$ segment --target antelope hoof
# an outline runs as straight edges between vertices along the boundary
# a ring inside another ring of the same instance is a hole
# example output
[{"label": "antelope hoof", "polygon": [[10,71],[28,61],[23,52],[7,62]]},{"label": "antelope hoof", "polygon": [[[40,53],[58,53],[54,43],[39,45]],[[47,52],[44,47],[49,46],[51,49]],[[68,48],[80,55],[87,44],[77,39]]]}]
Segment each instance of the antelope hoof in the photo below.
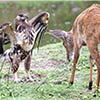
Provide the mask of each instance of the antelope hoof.
[{"label": "antelope hoof", "polygon": [[89,82],[89,85],[88,90],[92,90],[92,86],[93,82]]},{"label": "antelope hoof", "polygon": [[68,87],[69,89],[73,84],[73,82],[70,81]]},{"label": "antelope hoof", "polygon": [[72,81],[70,81],[70,83],[72,86],[74,82]]}]

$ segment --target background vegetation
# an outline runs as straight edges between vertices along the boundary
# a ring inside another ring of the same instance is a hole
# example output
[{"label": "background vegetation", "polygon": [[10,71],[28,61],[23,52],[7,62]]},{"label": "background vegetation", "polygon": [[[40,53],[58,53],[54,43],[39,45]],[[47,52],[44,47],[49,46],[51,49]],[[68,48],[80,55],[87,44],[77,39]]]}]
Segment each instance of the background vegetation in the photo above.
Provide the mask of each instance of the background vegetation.
[{"label": "background vegetation", "polygon": [[[36,0],[38,1],[20,1],[4,2],[0,2],[0,24],[1,24],[7,21],[11,21],[13,24],[14,26],[14,18],[15,18],[17,14],[22,13],[28,13],[29,15],[29,19],[30,19],[40,12],[43,11],[48,11],[50,13],[50,17],[48,29],[47,31],[51,29],[62,29],[66,31],[69,31],[71,29],[73,22],[78,14],[85,9],[94,3],[100,3],[100,1],[90,1],[86,0],[88,1],[82,0],[83,1],[75,0],[77,1],[71,0],[68,1],[64,0],[63,1],[57,0],[59,1],[55,0],[38,0],[40,1]],[[50,43],[52,43],[59,42],[59,41],[49,35],[45,35],[45,39],[42,44],[43,45]]]},{"label": "background vegetation", "polygon": [[[2,71],[0,71],[0,100],[99,100],[100,96],[100,94],[96,94],[96,98],[93,92],[87,90],[88,86],[89,72],[89,66],[88,59],[89,55],[88,51],[86,47],[84,47],[82,53],[81,51],[81,56],[79,60],[79,64],[77,65],[77,69],[75,78],[75,82],[73,86],[69,86],[69,80],[71,73],[72,66],[72,62],[68,63],[67,64],[66,57],[66,53],[64,48],[61,42],[53,37],[47,34],[46,34],[44,39],[41,44],[42,46],[38,52],[37,49],[34,49],[33,53],[31,69],[31,74],[35,81],[36,82],[27,82],[25,78],[25,74],[22,68],[20,69],[19,70],[19,77],[22,78],[23,82],[18,83],[14,83],[12,80],[12,74],[9,70],[9,64],[4,64]],[[21,12],[29,13],[30,18],[29,19],[33,17],[40,12],[45,10],[49,12],[50,13],[50,17],[49,24],[47,31],[51,29],[62,29],[68,31],[71,29],[73,22],[78,14],[89,6],[94,3],[100,3],[99,1],[49,1],[45,0],[47,1],[23,1],[17,2],[19,1],[9,2],[0,2],[0,24],[1,24],[7,21],[11,21],[14,27],[14,19],[18,13],[23,13]],[[93,77],[94,83],[93,87],[95,86],[96,76],[96,66],[94,66],[93,69]],[[2,65],[2,60],[0,60],[0,69]],[[56,44],[51,44],[51,43],[55,43]]]}]

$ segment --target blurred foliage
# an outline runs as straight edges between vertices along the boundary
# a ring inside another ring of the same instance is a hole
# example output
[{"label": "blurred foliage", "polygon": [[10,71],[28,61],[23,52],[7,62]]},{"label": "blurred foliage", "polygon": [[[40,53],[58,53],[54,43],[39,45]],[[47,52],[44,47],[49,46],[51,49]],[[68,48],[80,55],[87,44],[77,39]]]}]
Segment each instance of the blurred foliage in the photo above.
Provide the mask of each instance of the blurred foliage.
[{"label": "blurred foliage", "polygon": [[[30,19],[40,12],[46,10],[44,11],[48,11],[50,13],[50,17],[49,24],[47,31],[51,29],[62,29],[66,31],[69,31],[70,30],[75,19],[79,14],[81,12],[88,7],[94,3],[100,3],[100,1],[87,1],[89,0],[85,1],[86,0],[74,1],[72,0],[68,1],[62,0],[64,1],[56,0],[52,1],[54,0],[47,1],[49,0],[29,1],[28,1],[24,0],[26,1],[20,1],[4,2],[0,2],[0,24],[5,23],[3,22],[9,21],[13,22],[13,26],[14,24],[14,19],[18,13],[28,13],[30,17]],[[58,40],[53,37],[49,36],[51,35],[46,35],[45,40],[42,44],[45,44],[58,42]]]},{"label": "blurred foliage", "polygon": [[29,13],[30,18],[34,17],[36,14],[42,11],[44,11],[44,10],[49,12],[51,16],[50,17],[49,25],[49,29],[57,29],[55,28],[63,29],[67,31],[70,30],[73,23],[73,22],[78,14],[89,6],[93,4],[94,3],[100,3],[100,1],[48,1],[41,0],[39,1],[24,1],[8,2],[1,2],[0,5],[0,12],[1,14],[0,23],[2,23],[6,21],[13,21],[15,17],[18,13],[23,13],[21,12],[28,13]]}]

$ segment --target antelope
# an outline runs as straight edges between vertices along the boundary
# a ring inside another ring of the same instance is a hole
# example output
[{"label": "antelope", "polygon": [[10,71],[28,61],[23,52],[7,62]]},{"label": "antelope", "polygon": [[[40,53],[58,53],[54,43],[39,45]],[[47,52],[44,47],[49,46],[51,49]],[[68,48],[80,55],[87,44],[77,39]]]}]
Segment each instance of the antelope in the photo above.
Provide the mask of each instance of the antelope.
[{"label": "antelope", "polygon": [[[75,20],[72,28],[74,47],[73,50],[74,48],[74,52],[73,67],[72,74],[70,79],[70,83],[73,84],[74,80],[75,73],[76,69],[76,65],[80,54],[79,55],[80,51],[80,50],[82,46],[82,44],[83,40],[86,44],[86,46],[87,46],[91,56],[96,62],[97,69],[97,73],[96,88],[94,88],[94,91],[97,91],[99,87],[100,79],[100,58],[99,53],[98,46],[100,43],[100,5],[98,4],[94,4],[88,8],[81,13]],[[89,84],[91,84],[90,82]]]},{"label": "antelope", "polygon": [[[55,37],[62,41],[63,43],[64,48],[65,46],[66,51],[66,55],[67,61],[71,62],[70,61],[72,60],[73,56],[73,51],[74,45],[72,33],[72,30],[67,32],[63,30],[57,29],[53,30],[49,30],[50,34]],[[92,79],[92,72],[93,62],[94,62],[92,57],[90,55],[89,59],[90,65],[90,74],[89,81],[89,85],[88,89],[91,90],[92,88],[92,82],[93,84]],[[86,44],[83,40],[82,46],[86,46]]]},{"label": "antelope", "polygon": [[[4,56],[7,57],[9,57],[9,61],[10,61],[12,65],[11,69],[12,67],[12,71],[14,74],[14,81],[16,82],[20,81],[19,80],[17,76],[17,72],[19,67],[20,61],[21,63],[24,59],[25,60],[24,63],[25,69],[30,81],[34,81],[33,80],[30,75],[30,69],[31,59],[32,51],[34,47],[34,43],[35,44],[37,39],[39,36],[39,34],[41,38],[42,33],[43,35],[46,29],[48,24],[49,14],[48,12],[43,12],[41,13],[40,13],[36,16],[34,20],[33,19],[31,20],[27,23],[20,22],[22,23],[20,24],[27,26],[26,28],[19,32],[15,31],[12,26],[12,23],[3,23],[5,24],[1,25],[0,31],[2,34],[3,32],[8,34],[6,35],[8,35],[10,39],[12,44],[11,48],[4,52]],[[35,24],[35,25],[32,24],[36,23]]]}]

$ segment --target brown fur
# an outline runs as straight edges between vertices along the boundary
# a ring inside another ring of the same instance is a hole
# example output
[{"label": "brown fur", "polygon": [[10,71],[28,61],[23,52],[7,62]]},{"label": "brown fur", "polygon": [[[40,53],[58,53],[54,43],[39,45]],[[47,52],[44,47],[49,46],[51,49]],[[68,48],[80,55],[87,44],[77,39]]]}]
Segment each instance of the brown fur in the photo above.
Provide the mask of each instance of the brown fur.
[{"label": "brown fur", "polygon": [[[92,72],[93,58],[96,62],[97,68],[97,83],[96,81],[97,88],[96,86],[95,91],[99,89],[98,88],[100,83],[100,58],[98,49],[98,45],[100,42],[100,5],[96,4],[93,4],[92,6],[88,8],[79,15],[76,19],[73,25],[72,30],[72,34],[70,34],[70,36],[67,35],[67,36],[72,38],[73,42],[72,43],[68,41],[67,40],[67,39],[65,39],[66,41],[65,42],[63,38],[64,47],[65,47],[67,52],[67,56],[71,56],[69,55],[73,52],[68,51],[68,47],[69,49],[70,47],[71,51],[74,51],[74,55],[73,66],[72,74],[70,79],[70,83],[73,84],[74,80],[75,71],[76,69],[76,65],[78,60],[81,47],[85,44],[86,44],[89,50],[91,56],[90,57],[90,72],[89,89],[93,88],[92,87]],[[70,46],[68,46],[68,42],[71,46],[73,43],[74,48]],[[69,34],[68,32],[67,34]]]},{"label": "brown fur", "polygon": [[67,32],[63,30],[57,29],[53,30],[49,30],[50,34],[59,39],[64,42],[63,43],[63,44],[66,50],[66,57],[69,62],[71,59],[71,57],[73,50],[74,43],[73,42],[72,31]]},{"label": "brown fur", "polygon": [[[48,31],[50,32],[50,34],[59,39],[62,40],[64,46],[66,50],[66,57],[68,61],[73,60],[71,58],[73,50],[74,44],[73,40],[72,31],[67,32],[63,30],[55,29],[57,30],[52,30]],[[89,60],[90,64],[90,72],[89,85],[89,90],[93,89],[92,88],[92,70],[93,62],[94,62],[92,57],[90,56]],[[83,40],[82,45],[82,46],[86,46],[86,44]]]},{"label": "brown fur", "polygon": [[74,54],[73,67],[72,74],[70,79],[70,83],[73,83],[74,81],[74,77],[76,68],[77,60],[78,62],[80,48],[82,47],[82,41],[86,41],[85,42],[88,48],[92,58],[96,61],[97,69],[97,79],[96,83],[97,87],[96,86],[95,90],[98,90],[99,85],[100,81],[100,58],[98,49],[98,45],[100,42],[100,5],[96,4],[93,4],[92,6],[88,8],[79,15],[76,19],[73,25],[72,31],[73,33],[74,49]]}]

